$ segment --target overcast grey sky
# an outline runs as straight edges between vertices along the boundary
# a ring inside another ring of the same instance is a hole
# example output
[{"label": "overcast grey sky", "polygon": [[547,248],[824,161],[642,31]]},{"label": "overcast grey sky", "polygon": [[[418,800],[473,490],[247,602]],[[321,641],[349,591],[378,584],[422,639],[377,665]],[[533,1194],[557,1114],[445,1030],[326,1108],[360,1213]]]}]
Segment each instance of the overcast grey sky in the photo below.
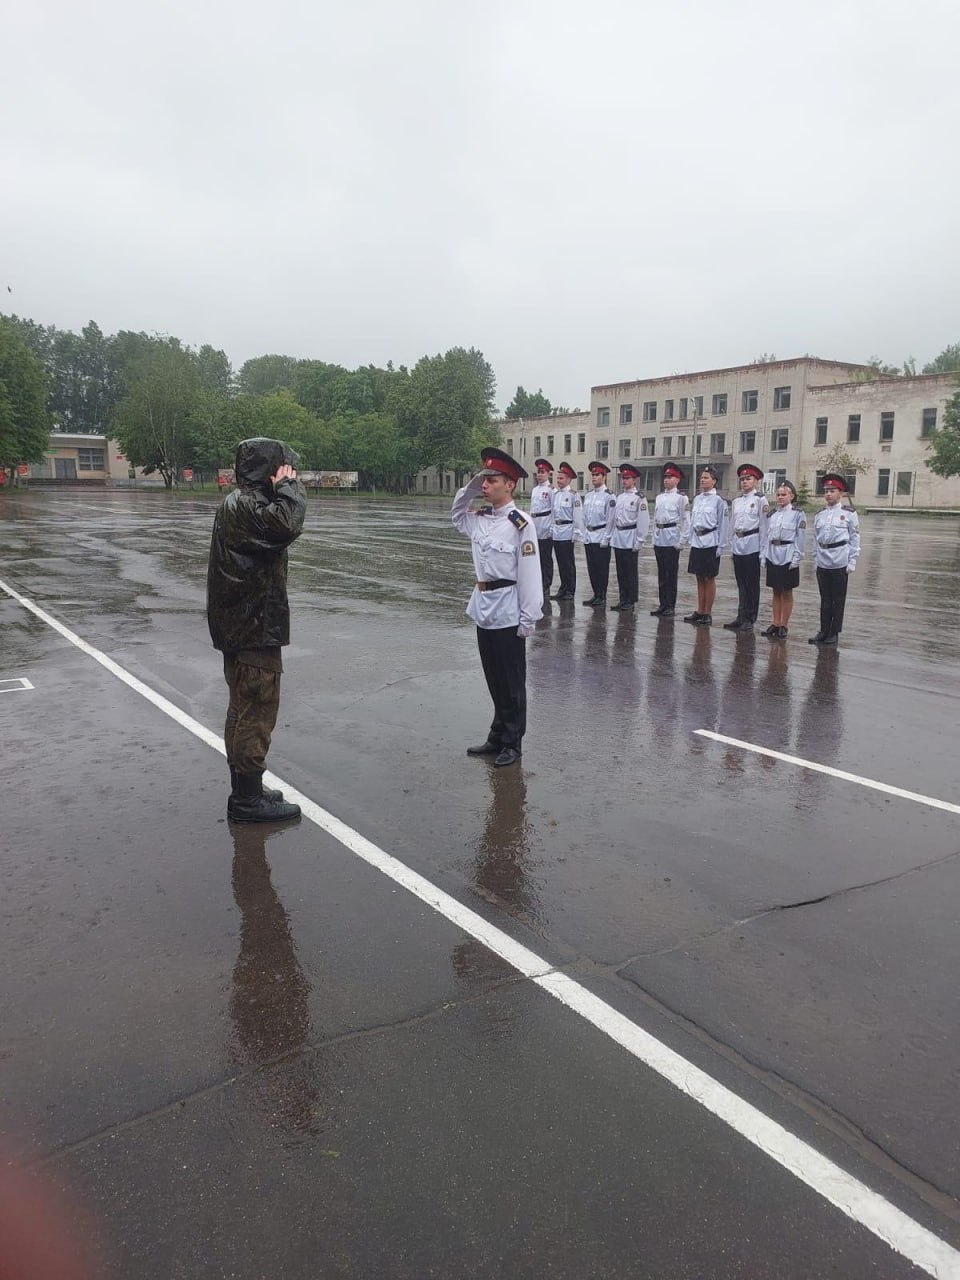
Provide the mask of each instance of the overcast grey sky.
[{"label": "overcast grey sky", "polygon": [[960,167],[958,160],[960,5],[954,0],[809,0],[802,5],[766,0],[354,0],[351,5],[265,0],[2,0],[0,263],[2,307],[49,324],[156,330],[225,348],[235,363],[269,351],[355,364],[407,362],[457,344],[480,346],[496,370],[502,409],[519,381],[568,406],[588,404],[590,384],[747,362],[759,354],[927,360],[960,336]]}]

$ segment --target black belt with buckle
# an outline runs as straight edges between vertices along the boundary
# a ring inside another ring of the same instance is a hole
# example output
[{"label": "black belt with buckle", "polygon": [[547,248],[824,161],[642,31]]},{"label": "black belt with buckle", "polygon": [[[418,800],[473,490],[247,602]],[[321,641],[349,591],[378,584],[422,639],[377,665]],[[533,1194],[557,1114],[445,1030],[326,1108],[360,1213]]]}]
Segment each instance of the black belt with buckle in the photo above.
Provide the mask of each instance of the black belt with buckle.
[{"label": "black belt with buckle", "polygon": [[617,525],[616,528],[619,531],[625,531],[634,530],[638,527],[636,522],[631,524],[623,525]]},{"label": "black belt with buckle", "polygon": [[759,533],[759,527],[745,531],[735,530],[735,536],[739,538],[744,538]]},{"label": "black belt with buckle", "polygon": [[536,518],[543,517],[543,516],[552,514],[552,509],[547,509],[543,511],[533,512],[530,513]]},{"label": "black belt with buckle", "polygon": [[841,541],[826,543],[821,543],[819,544],[822,549],[832,549],[844,546],[849,545],[849,540],[843,540]]},{"label": "black belt with buckle", "polygon": [[717,533],[719,529],[716,526],[712,527],[694,527],[694,533],[699,537],[701,537],[711,533]]},{"label": "black belt with buckle", "polygon": [[607,528],[605,523],[600,525],[592,526],[587,526],[588,531],[596,531]]},{"label": "black belt with buckle", "polygon": [[656,527],[662,529],[674,527],[678,525],[679,521],[674,521],[672,522],[656,522]]},{"label": "black belt with buckle", "polygon": [[554,522],[559,525],[569,525],[575,522],[571,519],[558,519]]},{"label": "black belt with buckle", "polygon": [[476,586],[479,591],[483,592],[500,589],[516,585],[516,581],[499,579],[481,582],[476,582]]},{"label": "black belt with buckle", "polygon": [[791,539],[769,538],[769,544],[778,546],[785,545],[790,545],[795,541]]}]

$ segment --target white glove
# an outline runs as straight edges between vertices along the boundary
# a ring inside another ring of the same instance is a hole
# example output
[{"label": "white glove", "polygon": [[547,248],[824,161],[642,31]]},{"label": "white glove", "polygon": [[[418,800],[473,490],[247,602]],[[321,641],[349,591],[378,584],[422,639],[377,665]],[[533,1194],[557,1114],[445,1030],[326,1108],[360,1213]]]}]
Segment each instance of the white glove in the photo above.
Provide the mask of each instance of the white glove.
[{"label": "white glove", "polygon": [[855,572],[855,563],[850,563],[847,567],[847,574],[851,574]]},{"label": "white glove", "polygon": [[609,548],[609,539],[602,539],[600,544],[601,548],[605,549]]},{"label": "white glove", "polygon": [[535,633],[535,626],[532,624],[522,624],[518,626],[517,633],[518,637],[523,638],[527,638]]}]

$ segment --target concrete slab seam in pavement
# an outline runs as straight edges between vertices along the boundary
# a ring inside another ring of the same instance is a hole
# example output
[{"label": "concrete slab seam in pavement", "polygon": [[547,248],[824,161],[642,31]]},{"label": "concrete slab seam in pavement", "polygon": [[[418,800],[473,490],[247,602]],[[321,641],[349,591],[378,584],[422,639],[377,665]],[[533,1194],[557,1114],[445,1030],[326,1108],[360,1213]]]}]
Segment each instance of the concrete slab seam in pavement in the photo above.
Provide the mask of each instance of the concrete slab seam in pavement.
[{"label": "concrete slab seam in pavement", "polygon": [[[264,780],[282,787],[287,797],[302,807],[303,815],[346,847],[471,936],[700,1105],[846,1215],[937,1280],[960,1280],[960,1253],[880,1195],[580,985],[356,831],[275,775],[267,773]],[[222,739],[0,579],[1,590],[219,754],[226,754]]]}]

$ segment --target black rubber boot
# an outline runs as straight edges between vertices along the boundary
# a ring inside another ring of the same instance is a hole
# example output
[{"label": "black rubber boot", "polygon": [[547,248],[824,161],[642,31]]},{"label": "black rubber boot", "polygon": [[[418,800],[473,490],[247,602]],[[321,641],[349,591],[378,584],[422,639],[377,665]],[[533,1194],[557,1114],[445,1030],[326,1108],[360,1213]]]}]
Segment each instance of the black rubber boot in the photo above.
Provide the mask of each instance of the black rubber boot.
[{"label": "black rubber boot", "polygon": [[269,801],[262,789],[262,771],[251,774],[236,774],[237,789],[228,802],[228,817],[233,821],[240,823],[263,823],[287,821],[300,817],[301,813],[299,806],[285,801]]},{"label": "black rubber boot", "polygon": [[[282,791],[268,788],[262,788],[262,794],[265,799],[271,802],[280,802],[284,799]],[[231,796],[237,797],[237,772],[235,768],[230,767],[231,785]]]}]

